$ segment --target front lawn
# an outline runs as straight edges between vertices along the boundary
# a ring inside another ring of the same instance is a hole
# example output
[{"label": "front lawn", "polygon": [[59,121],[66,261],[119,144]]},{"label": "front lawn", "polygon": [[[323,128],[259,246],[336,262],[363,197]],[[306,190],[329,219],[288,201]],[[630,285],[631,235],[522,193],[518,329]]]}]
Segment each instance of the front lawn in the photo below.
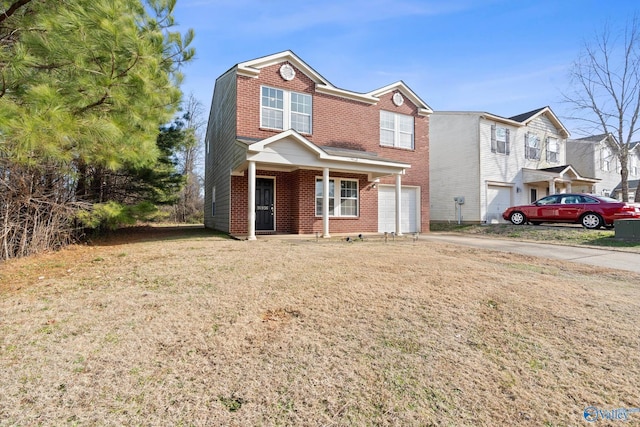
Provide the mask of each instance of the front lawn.
[{"label": "front lawn", "polygon": [[[593,405],[603,410],[637,407],[640,400],[640,338],[636,321],[640,316],[640,274],[411,239],[357,241],[264,239],[253,242],[235,241],[197,229],[152,235],[131,233],[89,246],[78,246],[50,254],[0,264],[0,425],[150,425],[325,426],[504,425],[559,426],[584,424],[584,409]],[[631,413],[630,420],[640,421],[640,414]]]}]

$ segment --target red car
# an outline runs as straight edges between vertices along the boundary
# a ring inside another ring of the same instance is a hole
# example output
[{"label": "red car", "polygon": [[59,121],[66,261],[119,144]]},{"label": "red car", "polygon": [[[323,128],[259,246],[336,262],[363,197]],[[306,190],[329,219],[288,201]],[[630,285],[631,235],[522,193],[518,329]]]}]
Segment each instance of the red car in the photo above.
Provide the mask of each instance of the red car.
[{"label": "red car", "polygon": [[504,219],[508,220],[517,225],[523,224],[528,222],[535,225],[546,222],[578,223],[589,229],[596,229],[602,226],[612,227],[615,220],[640,218],[640,206],[620,201],[607,197],[588,194],[555,194],[540,199],[530,205],[513,206],[506,209],[502,215]]}]

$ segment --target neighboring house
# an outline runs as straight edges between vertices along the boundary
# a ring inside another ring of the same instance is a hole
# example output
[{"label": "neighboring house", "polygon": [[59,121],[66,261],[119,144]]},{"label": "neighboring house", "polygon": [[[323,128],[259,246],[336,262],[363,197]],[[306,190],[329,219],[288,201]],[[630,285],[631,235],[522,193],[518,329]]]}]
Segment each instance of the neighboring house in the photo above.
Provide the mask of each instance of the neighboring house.
[{"label": "neighboring house", "polygon": [[[640,142],[635,142],[630,144],[628,160],[628,201],[640,203],[640,196],[635,195],[640,179]],[[619,180],[612,192],[611,197],[622,200],[622,183],[619,175]]]},{"label": "neighboring house", "polygon": [[358,93],[336,87],[289,50],[272,55],[237,64],[216,80],[206,136],[205,185],[205,226],[252,240],[262,233],[317,234],[327,238],[332,233],[393,232],[397,233],[429,231],[428,159],[429,155],[429,117],[432,111],[403,81],[366,93]]},{"label": "neighboring house", "polygon": [[[636,192],[638,185],[640,181],[638,178],[634,180],[630,179],[626,182],[628,182],[628,201],[634,203],[640,203],[640,197],[636,197]],[[611,197],[615,198],[622,201],[622,186],[620,181],[617,186],[612,191]]]},{"label": "neighboring house", "polygon": [[[468,223],[490,223],[503,222],[501,214],[509,206],[529,203],[549,194],[568,192],[591,192],[597,180],[592,178],[586,178],[566,161],[565,153],[566,141],[570,134],[548,106],[527,113],[507,118],[484,112],[434,112],[430,118],[430,173],[431,221],[460,221]],[[464,197],[464,204],[458,204],[453,198]]]},{"label": "neighboring house", "polygon": [[[594,194],[621,198],[621,166],[617,151],[618,144],[613,135],[601,134],[578,139],[571,139],[567,141],[567,161],[585,174],[599,179],[595,186]],[[629,196],[632,201],[636,187],[632,181],[640,178],[640,144],[632,143],[629,149],[628,164]]]}]

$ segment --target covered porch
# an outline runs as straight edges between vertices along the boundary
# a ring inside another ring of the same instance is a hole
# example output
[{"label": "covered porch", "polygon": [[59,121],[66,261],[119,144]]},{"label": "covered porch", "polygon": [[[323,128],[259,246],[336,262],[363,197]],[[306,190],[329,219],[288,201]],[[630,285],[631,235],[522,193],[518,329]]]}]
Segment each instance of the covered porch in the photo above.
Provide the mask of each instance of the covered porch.
[{"label": "covered porch", "polygon": [[395,184],[396,209],[396,234],[401,235],[400,228],[402,188],[402,178],[410,164],[380,158],[374,153],[335,146],[318,146],[295,131],[289,130],[263,140],[237,139],[239,161],[231,171],[232,178],[231,193],[231,234],[246,236],[247,240],[256,240],[256,236],[264,233],[317,234],[325,238],[331,237],[331,233],[377,232],[377,209],[378,199],[377,184],[381,178],[393,176]]},{"label": "covered porch", "polygon": [[[593,193],[595,190],[595,184],[600,180],[593,178],[582,177],[571,165],[565,165],[556,167],[540,169],[523,169],[523,184],[531,191],[532,189],[539,190],[546,190],[546,194],[536,194],[536,199],[544,196],[559,193],[569,193],[573,192],[586,193]],[[530,200],[531,203],[536,200]]]}]

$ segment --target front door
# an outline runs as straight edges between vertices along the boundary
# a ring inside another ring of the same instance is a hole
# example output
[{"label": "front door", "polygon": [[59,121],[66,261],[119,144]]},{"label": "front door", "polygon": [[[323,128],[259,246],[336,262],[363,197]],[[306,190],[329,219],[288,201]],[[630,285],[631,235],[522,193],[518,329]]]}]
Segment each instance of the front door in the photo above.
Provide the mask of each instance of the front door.
[{"label": "front door", "polygon": [[256,202],[256,231],[274,231],[274,180],[265,178],[256,178],[256,192],[255,196]]}]

